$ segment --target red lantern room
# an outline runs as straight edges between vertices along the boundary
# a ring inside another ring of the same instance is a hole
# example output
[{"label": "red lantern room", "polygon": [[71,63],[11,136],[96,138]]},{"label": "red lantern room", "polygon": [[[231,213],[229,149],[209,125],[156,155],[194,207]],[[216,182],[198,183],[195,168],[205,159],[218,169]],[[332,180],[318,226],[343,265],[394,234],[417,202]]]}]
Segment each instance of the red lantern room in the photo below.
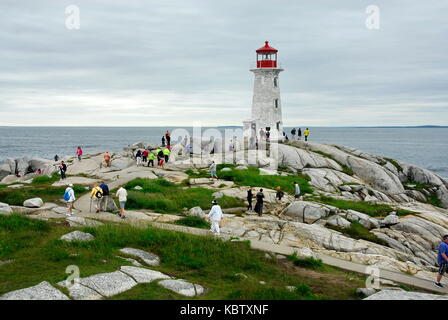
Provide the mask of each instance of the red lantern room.
[{"label": "red lantern room", "polygon": [[277,54],[278,50],[269,46],[268,41],[265,41],[265,46],[262,47],[257,50],[256,49],[257,57],[257,68],[277,68]]}]

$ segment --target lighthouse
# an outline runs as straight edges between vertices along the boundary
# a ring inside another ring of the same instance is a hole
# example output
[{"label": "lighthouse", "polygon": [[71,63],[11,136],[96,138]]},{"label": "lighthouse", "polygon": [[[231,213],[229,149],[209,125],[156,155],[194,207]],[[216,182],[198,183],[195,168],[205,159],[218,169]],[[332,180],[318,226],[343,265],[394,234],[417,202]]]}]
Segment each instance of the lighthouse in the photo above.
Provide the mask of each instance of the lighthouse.
[{"label": "lighthouse", "polygon": [[263,140],[265,131],[267,132],[271,141],[283,139],[283,127],[281,107],[279,73],[284,70],[278,67],[278,50],[270,46],[267,40],[264,46],[256,50],[256,68],[250,70],[254,75],[254,85],[252,105],[251,116],[250,120],[243,121],[244,129],[244,136],[252,141],[256,138]]}]

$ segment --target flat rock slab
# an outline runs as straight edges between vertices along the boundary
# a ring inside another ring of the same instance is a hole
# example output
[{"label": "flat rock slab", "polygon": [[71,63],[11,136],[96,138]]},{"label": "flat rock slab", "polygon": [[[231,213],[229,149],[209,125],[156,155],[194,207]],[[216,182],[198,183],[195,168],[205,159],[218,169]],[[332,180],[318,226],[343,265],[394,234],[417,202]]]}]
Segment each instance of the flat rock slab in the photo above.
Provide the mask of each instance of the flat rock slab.
[{"label": "flat rock slab", "polygon": [[64,235],[59,239],[70,242],[75,241],[81,241],[85,242],[94,240],[94,236],[88,233],[83,232],[79,231],[74,231],[72,232]]},{"label": "flat rock slab", "polygon": [[125,260],[131,263],[135,266],[139,266],[137,267],[144,266],[141,263],[134,259],[130,258],[128,258],[120,256],[115,256],[121,259]]},{"label": "flat rock slab", "polygon": [[79,283],[68,286],[67,285],[65,281],[63,281],[58,283],[59,286],[63,287],[68,289],[70,297],[71,297],[76,300],[100,300],[104,297],[97,292]]},{"label": "flat rock slab", "polygon": [[180,279],[176,280],[163,280],[158,282],[158,284],[165,288],[173,291],[179,294],[186,296],[191,297],[203,294],[205,292],[205,288],[197,284],[193,284],[184,280]]},{"label": "flat rock slab", "polygon": [[[52,207],[52,211],[58,214],[66,214],[67,212],[67,208],[65,207],[58,206],[53,208]],[[80,213],[80,211],[76,209],[72,209],[72,213]]]},{"label": "flat rock slab", "polygon": [[142,268],[130,266],[122,266],[120,269],[121,272],[125,273],[130,276],[136,281],[139,283],[149,283],[157,279],[171,279],[171,277],[158,271]]},{"label": "flat rock slab", "polygon": [[415,292],[410,292],[398,290],[382,290],[364,299],[365,300],[448,300],[448,295],[439,295],[423,293]]},{"label": "flat rock slab", "polygon": [[35,286],[31,287],[10,292],[0,296],[0,300],[70,300],[67,296],[57,289],[52,286],[51,284],[46,281],[44,281]]},{"label": "flat rock slab", "polygon": [[61,186],[66,186],[71,183],[75,185],[92,185],[99,182],[99,180],[95,179],[88,178],[84,177],[69,177],[62,181],[58,181],[52,184],[52,186],[58,187]]},{"label": "flat rock slab", "polygon": [[23,184],[15,184],[7,186],[7,188],[14,188],[12,189],[20,188],[24,186]]},{"label": "flat rock slab", "polygon": [[66,220],[72,228],[73,227],[78,227],[82,226],[93,227],[104,225],[102,224],[104,223],[90,219],[79,217],[71,216],[73,217],[67,217]]},{"label": "flat rock slab", "polygon": [[149,266],[156,266],[160,265],[160,259],[157,255],[139,249],[131,248],[122,248],[124,249],[120,249],[120,252],[130,256],[140,258],[143,262]]},{"label": "flat rock slab", "polygon": [[97,292],[105,297],[109,297],[126,291],[137,285],[137,282],[135,281],[129,276],[124,273],[119,271],[114,271],[116,272],[98,274],[83,278],[80,279],[80,284],[89,288]]}]

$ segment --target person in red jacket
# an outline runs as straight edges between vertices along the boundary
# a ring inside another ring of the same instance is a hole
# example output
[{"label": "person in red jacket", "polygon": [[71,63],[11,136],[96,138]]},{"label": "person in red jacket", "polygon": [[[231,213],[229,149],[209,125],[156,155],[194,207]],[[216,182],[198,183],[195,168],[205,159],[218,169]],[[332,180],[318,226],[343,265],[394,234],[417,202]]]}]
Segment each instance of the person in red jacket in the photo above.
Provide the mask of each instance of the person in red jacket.
[{"label": "person in red jacket", "polygon": [[149,151],[146,149],[145,149],[142,154],[144,164],[145,163],[149,160],[148,159]]},{"label": "person in red jacket", "polygon": [[79,146],[78,146],[76,151],[76,155],[77,155],[79,161],[81,161],[81,158],[83,154],[83,151],[81,147]]}]

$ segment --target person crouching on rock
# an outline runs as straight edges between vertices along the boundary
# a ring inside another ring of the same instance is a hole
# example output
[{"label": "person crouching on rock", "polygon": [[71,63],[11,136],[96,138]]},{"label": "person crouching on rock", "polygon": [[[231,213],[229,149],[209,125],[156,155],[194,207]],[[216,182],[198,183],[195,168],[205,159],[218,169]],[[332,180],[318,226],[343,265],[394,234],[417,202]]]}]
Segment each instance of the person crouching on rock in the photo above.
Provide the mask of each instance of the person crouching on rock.
[{"label": "person crouching on rock", "polygon": [[91,195],[90,194],[92,202],[93,201],[96,211],[96,213],[98,213],[100,212],[101,204],[103,196],[103,191],[99,186],[97,183],[93,189],[92,188]]},{"label": "person crouching on rock", "polygon": [[213,205],[208,215],[208,219],[209,219],[211,223],[211,227],[210,231],[214,234],[216,235],[220,235],[220,227],[219,225],[221,220],[223,216],[223,214],[222,210],[220,206],[215,199],[212,202]]},{"label": "person crouching on rock", "polygon": [[261,190],[256,194],[256,202],[255,209],[254,211],[259,215],[257,216],[262,216],[263,212],[263,208],[264,198],[263,189],[259,189]]},{"label": "person crouching on rock", "polygon": [[279,187],[278,185],[276,195],[276,199],[279,201],[276,201],[280,203],[282,198],[283,198],[284,194],[283,190],[282,192],[280,185]]}]

